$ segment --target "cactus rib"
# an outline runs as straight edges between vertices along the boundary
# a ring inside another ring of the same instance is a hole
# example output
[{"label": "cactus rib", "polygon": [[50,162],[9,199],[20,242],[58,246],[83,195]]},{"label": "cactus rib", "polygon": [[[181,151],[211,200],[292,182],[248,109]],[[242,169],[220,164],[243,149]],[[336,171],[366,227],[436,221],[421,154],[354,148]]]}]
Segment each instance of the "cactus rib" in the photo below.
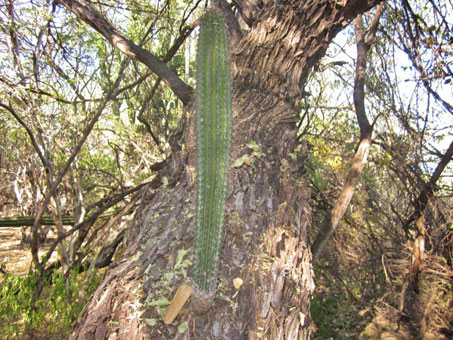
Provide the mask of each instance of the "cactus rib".
[{"label": "cactus rib", "polygon": [[196,106],[195,123],[197,167],[197,192],[196,223],[194,282],[195,289],[208,295],[215,295],[220,250],[223,236],[224,210],[227,188],[231,138],[231,84],[229,66],[228,41],[226,29],[222,18],[219,13],[210,10],[205,13],[201,21],[196,64]]}]

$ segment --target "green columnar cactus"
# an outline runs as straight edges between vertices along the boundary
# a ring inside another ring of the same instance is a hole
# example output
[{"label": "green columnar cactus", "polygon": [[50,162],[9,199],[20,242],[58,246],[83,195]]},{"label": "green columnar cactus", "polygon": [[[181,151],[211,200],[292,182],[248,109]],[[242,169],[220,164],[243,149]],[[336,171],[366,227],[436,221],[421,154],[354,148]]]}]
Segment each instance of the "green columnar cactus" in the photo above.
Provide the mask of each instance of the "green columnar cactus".
[{"label": "green columnar cactus", "polygon": [[220,250],[223,237],[224,207],[227,189],[228,173],[230,154],[232,115],[231,111],[231,85],[229,65],[228,40],[225,24],[219,13],[209,9],[201,20],[196,63],[196,108],[195,123],[197,167],[197,191],[195,257],[193,277],[195,292],[209,298],[214,296],[216,289]]}]

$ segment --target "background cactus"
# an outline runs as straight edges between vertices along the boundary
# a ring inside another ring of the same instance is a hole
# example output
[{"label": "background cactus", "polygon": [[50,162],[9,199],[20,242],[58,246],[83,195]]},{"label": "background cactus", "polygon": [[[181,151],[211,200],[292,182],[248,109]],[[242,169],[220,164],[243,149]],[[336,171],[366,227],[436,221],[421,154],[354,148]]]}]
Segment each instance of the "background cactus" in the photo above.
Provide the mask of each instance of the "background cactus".
[{"label": "background cactus", "polygon": [[196,236],[195,245],[195,262],[193,276],[194,289],[196,293],[211,297],[215,294],[220,251],[223,236],[224,212],[224,206],[227,189],[228,172],[230,157],[231,131],[231,85],[229,65],[228,40],[226,28],[221,15],[213,10],[208,10],[201,20],[196,63],[196,111],[195,120],[196,140],[197,174]]}]

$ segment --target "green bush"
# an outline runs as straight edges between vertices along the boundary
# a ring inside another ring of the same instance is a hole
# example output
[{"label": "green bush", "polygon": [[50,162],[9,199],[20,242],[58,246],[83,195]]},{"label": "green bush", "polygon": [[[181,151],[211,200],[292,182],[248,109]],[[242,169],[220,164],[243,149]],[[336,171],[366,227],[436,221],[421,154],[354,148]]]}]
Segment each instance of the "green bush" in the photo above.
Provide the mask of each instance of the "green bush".
[{"label": "green bush", "polygon": [[[0,284],[0,333],[7,339],[27,334],[34,334],[57,335],[62,339],[67,336],[73,320],[79,315],[91,293],[100,281],[96,277],[87,283],[80,279],[83,274],[77,274],[81,271],[76,268],[69,273],[66,279],[60,270],[55,270],[50,277],[44,280],[44,288],[40,296],[33,303],[33,298],[37,284],[37,273],[31,270],[26,277],[19,277],[12,275],[4,275]],[[78,292],[84,292],[83,296]]]}]

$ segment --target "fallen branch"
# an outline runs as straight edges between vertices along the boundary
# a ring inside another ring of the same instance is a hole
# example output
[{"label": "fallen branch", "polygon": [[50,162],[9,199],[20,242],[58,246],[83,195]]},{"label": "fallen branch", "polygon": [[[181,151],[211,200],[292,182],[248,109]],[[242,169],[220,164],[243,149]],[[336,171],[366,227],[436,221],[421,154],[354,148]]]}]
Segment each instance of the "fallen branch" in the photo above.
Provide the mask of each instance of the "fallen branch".
[{"label": "fallen branch", "polygon": [[[4,217],[0,218],[0,227],[16,227],[29,226],[33,226],[35,218],[35,216],[14,216],[12,217]],[[48,226],[51,225],[55,225],[56,223],[55,217],[46,215],[41,217],[39,224]],[[63,225],[75,225],[75,220],[73,216],[65,215],[61,216]]]}]

